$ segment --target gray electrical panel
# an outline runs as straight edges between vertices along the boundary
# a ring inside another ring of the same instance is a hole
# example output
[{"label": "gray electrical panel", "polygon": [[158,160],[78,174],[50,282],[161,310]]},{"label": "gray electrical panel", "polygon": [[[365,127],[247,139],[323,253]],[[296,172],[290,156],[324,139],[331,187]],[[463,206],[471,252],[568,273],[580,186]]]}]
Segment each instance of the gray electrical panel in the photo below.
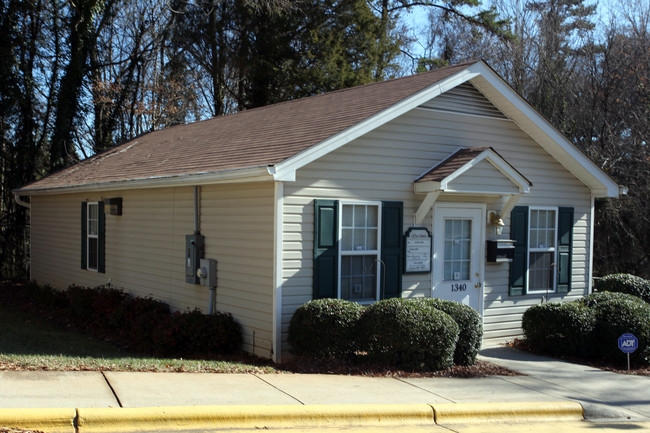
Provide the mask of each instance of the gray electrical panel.
[{"label": "gray electrical panel", "polygon": [[200,280],[196,273],[200,265],[200,261],[204,256],[204,236],[197,234],[192,235],[186,235],[185,266],[185,270],[186,282],[190,284],[200,284]]}]

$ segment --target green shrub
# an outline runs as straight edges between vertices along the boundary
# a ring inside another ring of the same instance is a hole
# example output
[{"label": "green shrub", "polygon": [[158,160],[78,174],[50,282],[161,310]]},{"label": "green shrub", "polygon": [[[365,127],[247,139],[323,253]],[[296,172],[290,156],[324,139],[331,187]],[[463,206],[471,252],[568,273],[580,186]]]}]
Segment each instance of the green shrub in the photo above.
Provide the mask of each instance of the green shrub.
[{"label": "green shrub", "polygon": [[288,340],[291,346],[291,353],[295,355],[313,357],[344,358],[349,356],[357,350],[357,324],[360,318],[363,307],[357,303],[339,299],[317,299],[304,304],[297,309],[291,319],[289,327]]},{"label": "green shrub", "polygon": [[574,302],[564,303],[547,303],[531,307],[525,311],[522,320],[522,327],[527,344],[535,350],[554,355],[587,356],[592,351],[594,334],[596,325],[596,317],[593,310],[582,304]]},{"label": "green shrub", "polygon": [[474,365],[481,346],[483,331],[481,315],[475,310],[469,306],[452,301],[435,298],[421,298],[417,301],[428,304],[450,315],[459,327],[459,336],[454,355],[454,364],[466,366]]},{"label": "green shrub", "polygon": [[218,313],[211,315],[206,315],[197,309],[185,312],[176,312],[165,320],[161,320],[153,333],[155,352],[159,355],[192,358],[209,359],[212,355],[233,353],[241,348],[242,340],[241,327],[230,314]]},{"label": "green shrub", "polygon": [[617,292],[624,293],[636,296],[644,300],[645,302],[650,303],[650,281],[630,274],[624,274],[611,274],[599,279],[595,280],[595,287],[600,292],[608,291],[609,292]]},{"label": "green shrub", "polygon": [[639,345],[638,349],[630,355],[631,361],[638,364],[650,365],[650,305],[637,297],[621,293],[600,292],[589,295],[580,302],[594,310],[596,321],[594,340],[594,347],[597,348],[595,356],[608,361],[622,360],[627,359],[618,347],[618,338],[625,333],[632,333],[637,337]]},{"label": "green shrub", "polygon": [[72,285],[65,292],[71,312],[71,318],[77,326],[86,327],[93,323],[95,319],[94,305],[95,297],[98,295],[96,290],[80,286]]},{"label": "green shrub", "polygon": [[370,306],[365,310],[359,323],[360,335],[365,341],[364,346],[368,350],[369,360],[386,365],[411,370],[441,370],[452,366],[454,353],[459,333],[459,326],[449,315],[424,302],[399,298],[393,298],[378,302]]},{"label": "green shrub", "polygon": [[169,305],[161,301],[148,297],[129,297],[127,301],[123,302],[113,313],[111,317],[111,321],[122,326],[117,326],[118,331],[116,338],[128,345],[143,352],[154,352],[156,349],[154,345],[154,332],[161,323],[169,323],[168,319],[171,314]]}]

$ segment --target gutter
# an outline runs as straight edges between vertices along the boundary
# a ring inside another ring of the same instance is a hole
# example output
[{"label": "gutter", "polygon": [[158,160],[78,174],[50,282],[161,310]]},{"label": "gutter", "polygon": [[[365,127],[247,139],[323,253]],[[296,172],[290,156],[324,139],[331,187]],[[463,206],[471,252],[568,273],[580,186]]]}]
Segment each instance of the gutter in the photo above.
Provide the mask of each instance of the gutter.
[{"label": "gutter", "polygon": [[19,188],[13,191],[15,196],[47,195],[49,194],[117,190],[137,189],[169,187],[204,185],[223,183],[230,183],[273,180],[266,165],[218,172],[209,172],[168,176],[153,177],[141,179],[131,179],[75,185],[38,188]]},{"label": "gutter", "polygon": [[15,202],[19,205],[24,207],[28,209],[31,209],[31,203],[24,201],[21,197],[20,193],[18,192],[14,192],[14,196]]}]

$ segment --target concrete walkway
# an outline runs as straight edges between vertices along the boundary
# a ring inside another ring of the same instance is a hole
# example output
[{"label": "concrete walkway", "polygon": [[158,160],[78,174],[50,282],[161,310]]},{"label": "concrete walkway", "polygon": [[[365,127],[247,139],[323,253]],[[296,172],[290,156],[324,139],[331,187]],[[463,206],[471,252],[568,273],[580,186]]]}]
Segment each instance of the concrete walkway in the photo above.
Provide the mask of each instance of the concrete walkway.
[{"label": "concrete walkway", "polygon": [[0,408],[8,409],[81,408],[127,408],[245,406],[319,407],[325,405],[356,407],[371,405],[391,406],[408,405],[415,407],[453,404],[458,405],[487,404],[491,409],[512,403],[539,402],[532,407],[543,407],[542,402],[578,402],[584,409],[584,417],[589,420],[650,421],[650,377],[623,375],[533,355],[503,347],[483,349],[479,358],[525,374],[525,376],[494,376],[482,378],[402,378],[288,374],[217,374],[183,373],[1,371],[0,376]]}]

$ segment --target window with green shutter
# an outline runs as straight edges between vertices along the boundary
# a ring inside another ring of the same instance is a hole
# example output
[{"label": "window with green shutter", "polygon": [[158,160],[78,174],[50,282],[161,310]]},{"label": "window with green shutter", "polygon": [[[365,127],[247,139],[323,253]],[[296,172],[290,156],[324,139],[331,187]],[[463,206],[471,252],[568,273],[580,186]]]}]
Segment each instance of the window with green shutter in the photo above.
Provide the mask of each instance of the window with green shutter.
[{"label": "window with green shutter", "polygon": [[511,238],[516,241],[513,261],[510,264],[510,273],[509,294],[513,296],[522,295],[528,293],[546,293],[550,292],[565,293],[571,289],[571,277],[573,217],[573,208],[565,207],[539,207],[517,206],[511,212]]},{"label": "window with green shutter", "polygon": [[81,207],[81,268],[95,271],[105,273],[105,214],[103,202],[82,202]]},{"label": "window with green shutter", "polygon": [[343,202],[332,200],[314,200],[314,249],[313,298],[339,298],[360,302],[373,302],[380,298],[401,296],[403,206],[401,202]]}]

